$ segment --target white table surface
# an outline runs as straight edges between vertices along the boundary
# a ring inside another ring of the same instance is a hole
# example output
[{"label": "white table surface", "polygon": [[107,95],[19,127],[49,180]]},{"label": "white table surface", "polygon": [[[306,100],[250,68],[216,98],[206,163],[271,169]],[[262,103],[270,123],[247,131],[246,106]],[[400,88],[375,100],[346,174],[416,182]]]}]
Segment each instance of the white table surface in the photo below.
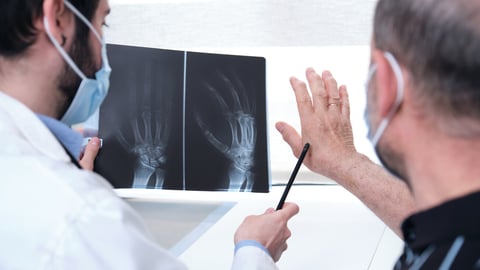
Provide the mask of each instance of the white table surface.
[{"label": "white table surface", "polygon": [[[300,207],[300,213],[292,219],[289,225],[293,236],[288,240],[289,247],[278,263],[279,269],[307,269],[342,270],[365,269],[373,270],[380,269],[392,269],[394,263],[401,252],[403,242],[390,230],[367,208],[355,197],[338,185],[308,185],[306,186],[293,186],[287,200],[296,202]],[[133,204],[144,218],[159,242],[164,246],[170,241],[167,247],[192,269],[229,269],[233,254],[233,234],[246,215],[262,213],[267,207],[275,207],[284,189],[280,186],[273,186],[271,193],[239,193],[125,189],[117,190],[117,194],[131,202],[147,202],[151,205],[146,209]],[[154,211],[158,207],[158,216]]]}]

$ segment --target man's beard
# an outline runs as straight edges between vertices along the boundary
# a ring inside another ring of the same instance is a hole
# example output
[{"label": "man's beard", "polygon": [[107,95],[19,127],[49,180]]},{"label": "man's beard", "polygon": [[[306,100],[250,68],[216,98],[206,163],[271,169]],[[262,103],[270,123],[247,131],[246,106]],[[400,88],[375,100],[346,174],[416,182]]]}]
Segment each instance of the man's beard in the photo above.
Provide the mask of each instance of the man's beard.
[{"label": "man's beard", "polygon": [[[82,36],[76,33],[74,41],[69,51],[67,52],[78,67],[87,77],[92,78],[96,71],[95,62],[93,58],[92,48],[89,44],[88,39],[89,34],[88,32]],[[62,103],[59,107],[58,114],[60,118],[64,115],[72,102],[77,92],[82,80],[69,65],[65,60],[64,64],[64,68],[58,78],[60,94],[62,97]],[[78,33],[78,27],[76,32]]]},{"label": "man's beard", "polygon": [[375,149],[376,154],[384,168],[392,175],[406,183],[410,190],[411,188],[410,181],[406,171],[404,160],[399,153],[394,150],[389,147],[384,147],[382,148],[378,146]]},{"label": "man's beard", "polygon": [[[387,145],[380,146],[380,140],[375,147],[375,152],[379,160],[385,169],[391,174],[400,180],[406,183],[411,190],[410,182],[406,170],[404,159],[401,154],[394,150],[391,146]],[[374,102],[368,102],[370,100],[375,101],[376,97],[373,91],[377,91],[374,86],[370,86],[367,93],[372,93],[371,97],[367,95],[367,105],[364,112],[364,119],[367,125],[368,131],[368,136],[371,140],[375,132],[373,129],[372,121],[369,117],[374,113],[375,109],[371,107],[371,104],[377,104]],[[381,137],[385,136],[385,132],[384,132]],[[391,125],[392,118],[390,122]]]}]

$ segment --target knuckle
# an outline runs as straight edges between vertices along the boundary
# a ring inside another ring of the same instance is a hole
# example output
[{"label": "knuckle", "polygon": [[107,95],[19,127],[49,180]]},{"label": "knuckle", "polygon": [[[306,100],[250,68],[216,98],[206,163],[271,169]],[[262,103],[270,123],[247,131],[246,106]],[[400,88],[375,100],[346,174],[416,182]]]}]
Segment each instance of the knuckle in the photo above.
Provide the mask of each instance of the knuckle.
[{"label": "knuckle", "polygon": [[336,86],[337,82],[336,79],[334,77],[330,76],[326,78],[327,83],[333,85],[331,84],[335,84]]},{"label": "knuckle", "polygon": [[292,234],[290,230],[287,228],[285,232],[285,239],[289,239],[290,238]]},{"label": "knuckle", "polygon": [[304,94],[303,95],[299,95],[298,98],[298,102],[303,104],[304,103],[309,103],[310,101],[310,97],[308,95]]},{"label": "knuckle", "polygon": [[302,88],[302,89],[306,88],[306,83],[302,81],[298,80],[296,82],[296,86]]},{"label": "knuckle", "polygon": [[309,74],[311,80],[316,80],[321,82],[322,81],[322,77],[317,73],[316,72]]}]

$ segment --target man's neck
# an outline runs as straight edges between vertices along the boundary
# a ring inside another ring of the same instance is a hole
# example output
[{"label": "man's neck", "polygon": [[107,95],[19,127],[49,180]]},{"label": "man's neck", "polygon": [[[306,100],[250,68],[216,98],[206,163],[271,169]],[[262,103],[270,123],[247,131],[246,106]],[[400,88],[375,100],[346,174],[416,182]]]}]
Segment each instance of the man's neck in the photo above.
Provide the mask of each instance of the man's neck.
[{"label": "man's neck", "polygon": [[476,138],[467,139],[464,137],[451,137],[437,133],[436,135],[424,136],[423,141],[420,136],[411,136],[415,141],[414,146],[410,147],[410,152],[406,158],[407,165],[410,182],[417,206],[419,210],[430,208],[452,199],[466,195],[473,192],[480,191],[480,166],[478,166],[480,149],[480,139]]},{"label": "man's neck", "polygon": [[15,58],[5,58],[0,56],[0,89],[6,94],[21,102],[33,111],[57,119],[59,99],[62,98],[60,92],[57,88],[58,80],[58,73],[53,71],[59,70],[61,63],[57,61],[56,57],[48,57],[53,53],[46,49],[41,52],[40,45],[34,44],[23,55]]}]

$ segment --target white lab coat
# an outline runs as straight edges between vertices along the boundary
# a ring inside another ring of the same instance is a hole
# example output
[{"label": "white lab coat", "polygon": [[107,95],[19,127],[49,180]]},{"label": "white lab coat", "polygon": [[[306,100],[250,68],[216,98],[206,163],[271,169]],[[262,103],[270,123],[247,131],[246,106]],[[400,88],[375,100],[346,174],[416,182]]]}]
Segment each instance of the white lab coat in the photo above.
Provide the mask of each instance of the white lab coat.
[{"label": "white lab coat", "polygon": [[[92,172],[77,169],[70,161],[62,146],[31,110],[22,104],[0,91],[0,247],[0,269],[151,269],[187,269],[184,265],[162,248],[155,243],[138,214],[114,193],[111,185],[100,176]],[[234,258],[232,269],[277,269],[270,256],[256,247],[244,247],[237,252]],[[206,254],[205,259],[215,259],[215,254]]]}]

